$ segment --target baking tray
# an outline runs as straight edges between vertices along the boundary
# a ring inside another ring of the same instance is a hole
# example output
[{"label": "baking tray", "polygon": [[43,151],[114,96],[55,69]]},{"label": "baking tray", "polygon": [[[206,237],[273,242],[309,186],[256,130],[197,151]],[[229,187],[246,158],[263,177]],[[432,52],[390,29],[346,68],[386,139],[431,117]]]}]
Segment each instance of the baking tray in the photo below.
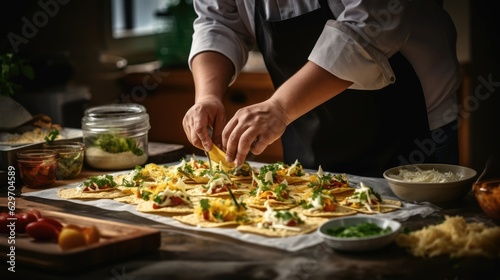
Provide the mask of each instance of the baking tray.
[{"label": "baking tray", "polygon": [[[44,142],[25,144],[12,144],[0,143],[0,170],[4,171],[8,169],[8,166],[16,166],[16,153],[24,150],[42,148]],[[76,141],[81,142],[83,139],[83,134],[81,129],[69,128],[64,128],[60,130],[60,133],[63,138],[54,141],[59,143],[72,142]]]},{"label": "baking tray", "polygon": [[[82,227],[91,226],[96,226],[102,235],[99,242],[94,244],[78,247],[64,251],[60,249],[57,243],[49,241],[45,242],[37,242],[28,237],[26,234],[16,234],[15,239],[15,258],[16,264],[20,263],[54,271],[73,271],[138,254],[158,250],[161,244],[161,231],[147,227],[100,219],[52,211],[41,211],[42,216],[52,218],[60,221],[63,225],[70,224],[74,224]],[[0,249],[3,252],[9,252],[11,245],[5,235],[0,235]],[[4,253],[1,258],[8,261],[8,255]],[[2,207],[1,210],[6,212],[6,208]],[[22,213],[22,208],[16,210]]]}]

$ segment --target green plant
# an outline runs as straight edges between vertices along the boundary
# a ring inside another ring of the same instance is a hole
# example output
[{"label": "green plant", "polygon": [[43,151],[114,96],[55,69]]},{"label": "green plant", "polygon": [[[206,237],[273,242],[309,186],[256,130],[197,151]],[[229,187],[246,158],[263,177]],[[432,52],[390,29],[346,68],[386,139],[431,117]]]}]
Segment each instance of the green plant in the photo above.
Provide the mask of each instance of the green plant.
[{"label": "green plant", "polygon": [[33,69],[29,64],[27,60],[23,59],[18,59],[14,54],[10,53],[5,54],[0,54],[0,64],[1,68],[0,77],[0,95],[11,96],[22,89],[22,86],[17,82],[16,78],[23,76],[29,79],[34,79],[34,73]]}]

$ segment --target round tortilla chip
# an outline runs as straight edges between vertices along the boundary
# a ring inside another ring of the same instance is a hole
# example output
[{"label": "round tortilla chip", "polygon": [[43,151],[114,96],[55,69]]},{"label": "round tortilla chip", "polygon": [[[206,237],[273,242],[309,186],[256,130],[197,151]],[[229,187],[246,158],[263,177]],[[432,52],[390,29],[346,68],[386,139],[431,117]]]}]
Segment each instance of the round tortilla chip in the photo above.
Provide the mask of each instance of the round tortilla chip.
[{"label": "round tortilla chip", "polygon": [[131,195],[121,191],[117,189],[109,189],[101,191],[87,192],[82,192],[75,188],[60,188],[57,193],[59,197],[66,199],[112,199],[116,198]]},{"label": "round tortilla chip", "polygon": [[310,217],[337,217],[353,215],[359,212],[344,206],[338,205],[337,204],[335,211],[332,212],[322,211],[317,210],[311,211],[302,207],[297,207],[292,210],[298,212],[305,216]]},{"label": "round tortilla chip", "polygon": [[[381,203],[380,210],[380,211],[377,210],[377,206],[373,206],[372,209],[374,211],[369,211],[366,207],[358,208],[351,207],[347,206],[343,206],[349,208],[356,211],[360,213],[369,214],[374,214],[392,212],[398,210],[402,207],[402,205],[401,201],[388,199],[383,199]],[[383,206],[386,205],[388,206]]]},{"label": "round tortilla chip", "polygon": [[[172,216],[173,219],[186,224],[199,227],[206,228],[213,228],[230,227],[234,228],[242,223],[237,221],[215,222],[212,222],[199,219],[196,213],[182,216]],[[246,211],[248,219],[248,223],[252,223],[261,218],[263,214],[263,212],[255,209],[247,208]]]},{"label": "round tortilla chip", "polygon": [[138,204],[136,210],[140,212],[147,213],[155,213],[176,214],[188,214],[193,213],[194,209],[192,206],[184,205],[172,206],[162,207],[157,209],[153,208],[154,201],[144,201],[144,200]]},{"label": "round tortilla chip", "polygon": [[143,201],[145,201],[144,200],[138,197],[134,194],[133,194],[125,196],[114,198],[114,200],[120,202],[128,204],[136,205]]},{"label": "round tortilla chip", "polygon": [[[230,195],[229,191],[226,191],[213,194],[208,194],[204,191],[203,187],[200,186],[199,188],[191,189],[186,191],[190,196],[194,196],[213,197],[226,197],[230,196]],[[239,195],[247,193],[251,190],[248,189],[239,187],[241,188],[231,189],[233,194],[235,195]]]},{"label": "round tortilla chip", "polygon": [[235,221],[219,222],[218,223],[214,222],[210,222],[201,220],[201,222],[198,218],[197,215],[193,213],[193,214],[186,215],[182,216],[174,216],[172,217],[173,219],[183,223],[186,224],[199,227],[206,228],[211,228],[230,227],[235,227],[240,224],[239,223]]},{"label": "round tortilla chip", "polygon": [[238,231],[262,235],[268,237],[288,237],[301,235],[315,231],[319,226],[329,219],[324,218],[314,217],[308,217],[304,222],[304,224],[297,226],[297,230],[290,230],[279,228],[259,228],[257,223],[252,224],[248,225],[241,225],[236,228]]}]

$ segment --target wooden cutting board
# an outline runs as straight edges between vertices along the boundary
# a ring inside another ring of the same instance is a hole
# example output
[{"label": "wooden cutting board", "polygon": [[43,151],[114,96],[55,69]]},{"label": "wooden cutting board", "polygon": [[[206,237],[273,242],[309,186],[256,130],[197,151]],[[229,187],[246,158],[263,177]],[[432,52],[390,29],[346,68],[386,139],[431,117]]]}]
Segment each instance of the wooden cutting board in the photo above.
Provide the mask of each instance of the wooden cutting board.
[{"label": "wooden cutting board", "polygon": [[[15,244],[9,244],[8,239],[6,235],[1,235],[0,244],[1,258],[9,262],[8,254],[11,250],[12,245],[15,250],[15,258],[16,266],[20,264],[26,264],[50,270],[59,271],[69,271],[83,268],[121,258],[158,249],[161,243],[161,232],[155,229],[116,222],[69,214],[51,211],[41,211],[42,217],[49,217],[60,221],[63,225],[68,224],[75,224],[83,227],[88,226],[96,226],[99,230],[101,234],[101,238],[99,242],[95,244],[80,247],[64,251],[60,249],[56,242],[36,242],[27,236],[26,234],[16,233],[15,238]],[[23,212],[19,208],[16,212]]]}]

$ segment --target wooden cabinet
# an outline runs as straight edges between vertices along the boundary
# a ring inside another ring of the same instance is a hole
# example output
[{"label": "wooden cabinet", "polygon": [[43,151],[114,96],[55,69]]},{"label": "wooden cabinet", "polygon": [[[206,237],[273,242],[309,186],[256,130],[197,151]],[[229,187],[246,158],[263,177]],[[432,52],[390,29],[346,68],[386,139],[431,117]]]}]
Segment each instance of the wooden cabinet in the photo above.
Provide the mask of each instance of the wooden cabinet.
[{"label": "wooden cabinet", "polygon": [[[124,95],[128,102],[135,102],[145,106],[150,116],[151,129],[148,134],[151,141],[185,145],[187,153],[203,154],[203,152],[191,145],[187,139],[182,126],[182,120],[185,113],[194,104],[194,85],[192,76],[189,70],[164,70],[160,72],[142,73],[133,73],[126,75],[123,82],[124,86]],[[239,108],[265,100],[275,91],[268,73],[252,72],[243,72],[227,91],[223,101],[226,107],[228,118],[232,117]],[[256,156],[253,160],[264,162],[282,161],[282,150],[281,141],[278,140],[267,148],[261,155]]]}]

